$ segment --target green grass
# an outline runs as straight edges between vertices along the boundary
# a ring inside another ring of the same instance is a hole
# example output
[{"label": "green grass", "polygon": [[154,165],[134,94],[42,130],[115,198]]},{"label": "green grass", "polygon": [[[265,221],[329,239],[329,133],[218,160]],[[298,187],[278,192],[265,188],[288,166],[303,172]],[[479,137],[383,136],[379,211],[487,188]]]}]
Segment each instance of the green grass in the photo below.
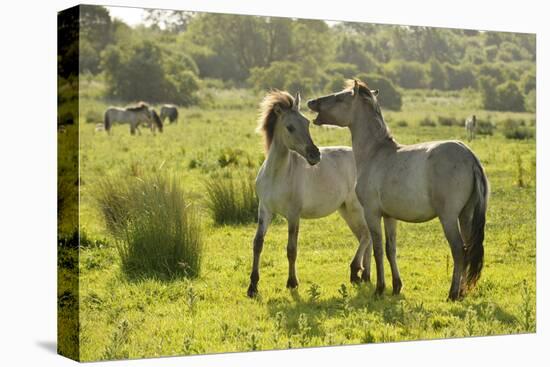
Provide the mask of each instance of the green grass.
[{"label": "green grass", "polygon": [[[535,140],[507,140],[499,130],[501,122],[509,118],[530,120],[535,115],[483,111],[478,106],[479,97],[473,94],[415,93],[406,94],[402,111],[384,113],[398,142],[407,144],[430,140],[465,139],[464,127],[455,126],[421,127],[419,122],[426,117],[451,116],[462,119],[471,113],[496,125],[494,136],[481,136],[468,144],[481,159],[491,184],[492,192],[489,202],[485,244],[486,264],[477,287],[461,302],[446,302],[452,271],[450,251],[437,220],[421,224],[399,223],[397,235],[398,260],[404,285],[401,296],[392,296],[389,288],[382,298],[375,298],[372,285],[353,286],[349,285],[349,264],[358,243],[338,214],[317,220],[302,220],[300,228],[297,268],[301,286],[292,293],[285,288],[287,273],[286,245],[287,235],[286,221],[275,221],[268,231],[261,259],[259,297],[253,300],[246,297],[252,258],[253,223],[229,226],[216,224],[208,210],[205,180],[230,174],[245,176],[257,171],[263,156],[261,138],[254,133],[257,112],[251,100],[259,101],[261,96],[239,91],[246,103],[238,109],[234,102],[218,101],[209,109],[196,107],[181,110],[180,124],[166,126],[164,133],[154,136],[147,130],[140,136],[130,136],[126,126],[115,126],[113,136],[95,132],[93,124],[83,124],[81,134],[81,224],[90,238],[105,239],[111,244],[80,249],[80,339],[82,360],[110,359],[300,347],[535,332],[535,262],[536,258],[535,225]],[[153,278],[133,280],[126,277],[113,240],[91,195],[105,176],[155,173],[160,171],[177,174],[185,185],[188,199],[200,204],[200,216],[205,232],[201,275],[193,280],[177,279],[169,281]],[[312,127],[312,137],[318,145],[350,145],[350,134],[346,129]],[[219,158],[230,149],[239,149],[240,163],[220,167]],[[93,108],[103,108],[106,104],[90,99]],[[391,284],[390,271],[386,265],[386,283]]]}]

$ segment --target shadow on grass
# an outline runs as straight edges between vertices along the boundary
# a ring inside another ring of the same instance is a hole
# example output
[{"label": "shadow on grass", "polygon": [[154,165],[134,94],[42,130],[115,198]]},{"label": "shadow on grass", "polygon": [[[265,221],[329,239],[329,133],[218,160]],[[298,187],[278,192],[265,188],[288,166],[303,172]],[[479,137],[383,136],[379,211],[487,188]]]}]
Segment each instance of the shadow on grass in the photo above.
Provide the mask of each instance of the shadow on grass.
[{"label": "shadow on grass", "polygon": [[[374,286],[370,284],[366,285],[355,286],[354,294],[345,298],[341,296],[336,296],[326,299],[315,300],[308,296],[302,296],[299,289],[289,290],[292,300],[284,297],[274,299],[270,299],[267,303],[268,311],[272,317],[276,318],[276,315],[280,313],[285,316],[286,320],[284,326],[288,334],[294,334],[299,333],[299,322],[301,314],[306,316],[311,328],[310,333],[313,336],[324,337],[324,332],[321,326],[324,318],[345,317],[353,313],[364,311],[381,315],[384,321],[388,323],[394,323],[403,318],[403,309],[400,301],[405,299],[403,295],[395,296],[387,293],[380,297],[374,295]],[[348,290],[352,286],[347,286]]]}]

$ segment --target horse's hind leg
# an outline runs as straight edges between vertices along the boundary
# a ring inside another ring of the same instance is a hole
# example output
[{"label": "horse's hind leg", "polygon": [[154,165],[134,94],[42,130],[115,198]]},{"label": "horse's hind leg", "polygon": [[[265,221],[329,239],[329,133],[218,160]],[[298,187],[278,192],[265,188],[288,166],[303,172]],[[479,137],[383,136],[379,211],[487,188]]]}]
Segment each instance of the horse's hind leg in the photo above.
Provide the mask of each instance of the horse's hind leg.
[{"label": "horse's hind leg", "polygon": [[297,243],[299,228],[299,217],[295,218],[288,217],[288,234],[287,255],[289,266],[289,271],[287,283],[286,287],[292,289],[298,287],[299,282],[298,281],[296,269],[297,249]]},{"label": "horse's hind leg", "polygon": [[465,257],[464,244],[459,229],[457,216],[451,216],[447,218],[440,218],[446,238],[450,245],[454,263],[452,281],[449,293],[449,300],[458,300],[460,296],[461,283],[461,279],[465,263]]},{"label": "horse's hind leg", "polygon": [[254,238],[253,245],[253,262],[252,269],[250,277],[250,284],[247,293],[248,297],[254,297],[258,292],[257,285],[259,281],[259,267],[260,257],[263,247],[264,239],[269,225],[271,221],[272,215],[270,212],[262,208],[259,208],[258,215],[258,224],[256,234]]},{"label": "horse's hind leg", "polygon": [[402,287],[402,283],[399,272],[397,264],[396,255],[396,219],[388,217],[384,217],[384,225],[386,241],[386,255],[388,260],[390,264],[392,275],[392,280],[393,294],[398,295]]},{"label": "horse's hind leg", "polygon": [[[346,203],[339,209],[339,213],[346,222],[359,242],[359,245],[354,257],[350,265],[350,282],[355,283],[359,283],[362,279],[367,282],[370,282],[370,254],[372,251],[372,243],[366,223],[363,216],[363,210],[358,201],[355,205],[352,203]],[[363,269],[361,279],[358,274]]]}]

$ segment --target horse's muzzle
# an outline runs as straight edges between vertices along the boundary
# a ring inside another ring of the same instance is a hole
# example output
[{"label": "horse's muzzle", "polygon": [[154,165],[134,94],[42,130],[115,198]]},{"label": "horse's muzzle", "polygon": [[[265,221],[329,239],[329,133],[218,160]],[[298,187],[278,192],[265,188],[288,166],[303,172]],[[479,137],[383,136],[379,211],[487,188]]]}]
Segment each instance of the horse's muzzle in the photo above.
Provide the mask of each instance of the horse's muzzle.
[{"label": "horse's muzzle", "polygon": [[315,100],[309,100],[307,103],[308,108],[315,112],[319,112],[319,100],[317,99],[313,99]]},{"label": "horse's muzzle", "polygon": [[319,163],[321,159],[321,155],[319,149],[315,146],[307,149],[306,155],[306,159],[311,166],[315,165]]}]

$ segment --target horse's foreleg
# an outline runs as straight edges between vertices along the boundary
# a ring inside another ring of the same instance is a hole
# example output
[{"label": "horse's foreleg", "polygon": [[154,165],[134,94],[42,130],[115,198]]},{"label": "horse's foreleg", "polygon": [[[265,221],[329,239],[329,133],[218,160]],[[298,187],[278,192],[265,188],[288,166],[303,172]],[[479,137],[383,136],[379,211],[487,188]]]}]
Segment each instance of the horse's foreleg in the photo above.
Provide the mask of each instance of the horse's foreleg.
[{"label": "horse's foreleg", "polygon": [[446,238],[450,245],[454,263],[454,266],[452,280],[448,298],[453,301],[459,299],[460,295],[461,277],[464,269],[465,261],[465,257],[464,244],[459,230],[457,217],[451,217],[449,218],[440,218]]},{"label": "horse's foreleg", "polygon": [[392,280],[393,294],[395,295],[399,294],[402,287],[402,283],[399,272],[396,259],[396,221],[394,218],[384,217],[384,224],[386,244],[386,255],[388,260],[390,264],[392,275]]},{"label": "horse's foreleg", "polygon": [[294,219],[288,219],[288,234],[287,255],[289,266],[289,273],[287,283],[287,288],[297,288],[299,283],[296,272],[297,245],[298,234],[299,228],[299,218]]},{"label": "horse's foreleg", "polygon": [[259,210],[258,223],[256,234],[253,241],[253,262],[252,269],[250,277],[250,284],[247,293],[248,297],[254,297],[258,292],[257,285],[259,281],[259,268],[260,256],[263,248],[264,238],[271,220],[271,214],[267,211],[260,208]]},{"label": "horse's foreleg", "polygon": [[377,277],[377,282],[375,294],[382,295],[385,288],[384,269],[384,250],[382,242],[381,218],[379,215],[369,214],[365,209],[365,218],[367,222],[373,244],[374,254],[376,267]]}]

